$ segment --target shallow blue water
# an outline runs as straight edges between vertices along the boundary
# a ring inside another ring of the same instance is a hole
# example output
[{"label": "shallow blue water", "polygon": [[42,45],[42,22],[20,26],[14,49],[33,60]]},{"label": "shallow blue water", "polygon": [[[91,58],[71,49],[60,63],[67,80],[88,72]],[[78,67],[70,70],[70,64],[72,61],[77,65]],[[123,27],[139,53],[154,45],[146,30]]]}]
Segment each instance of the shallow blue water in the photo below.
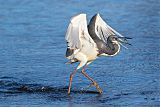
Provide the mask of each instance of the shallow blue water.
[{"label": "shallow blue water", "polygon": [[[17,106],[58,106],[81,107],[85,106],[89,107],[120,106],[129,106],[138,107],[149,106],[156,107],[160,106],[160,34],[160,1],[156,0],[110,0],[96,0],[92,1],[80,0],[75,1],[55,0],[45,0],[41,1],[37,0],[0,0],[0,78],[0,107]],[[86,13],[89,20],[95,13],[99,12],[105,21],[123,35],[134,38],[130,41],[133,46],[129,46],[128,50],[122,48],[120,54],[114,57],[103,57],[98,59],[88,67],[86,72],[94,79],[96,80],[104,91],[102,95],[97,94],[94,86],[85,91],[84,90],[90,83],[79,71],[74,78],[70,96],[67,95],[67,88],[71,71],[77,66],[77,64],[71,65],[65,65],[66,60],[65,56],[66,46],[64,37],[70,18],[75,15],[82,12]]]}]

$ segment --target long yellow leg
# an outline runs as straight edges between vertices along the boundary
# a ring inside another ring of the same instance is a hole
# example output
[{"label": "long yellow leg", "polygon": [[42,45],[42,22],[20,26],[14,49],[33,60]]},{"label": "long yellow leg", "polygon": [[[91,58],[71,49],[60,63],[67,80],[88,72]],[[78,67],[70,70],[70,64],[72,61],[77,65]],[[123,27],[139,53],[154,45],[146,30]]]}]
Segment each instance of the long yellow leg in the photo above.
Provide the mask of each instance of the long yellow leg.
[{"label": "long yellow leg", "polygon": [[70,75],[70,80],[68,90],[68,94],[70,94],[71,87],[72,81],[73,76],[78,70],[79,69],[85,65],[86,64],[86,60],[85,62],[83,61],[81,62],[80,63],[76,69],[76,70],[73,71]]},{"label": "long yellow leg", "polygon": [[84,72],[84,70],[87,66],[87,63],[82,69],[82,71],[81,71],[84,76],[88,78],[88,79],[92,81],[93,84],[96,88],[99,93],[102,93],[102,90],[99,86],[96,81],[95,81],[88,75]]},{"label": "long yellow leg", "polygon": [[73,71],[70,75],[70,80],[68,90],[68,94],[70,94],[70,92],[72,81],[73,76],[77,71],[77,69]]}]

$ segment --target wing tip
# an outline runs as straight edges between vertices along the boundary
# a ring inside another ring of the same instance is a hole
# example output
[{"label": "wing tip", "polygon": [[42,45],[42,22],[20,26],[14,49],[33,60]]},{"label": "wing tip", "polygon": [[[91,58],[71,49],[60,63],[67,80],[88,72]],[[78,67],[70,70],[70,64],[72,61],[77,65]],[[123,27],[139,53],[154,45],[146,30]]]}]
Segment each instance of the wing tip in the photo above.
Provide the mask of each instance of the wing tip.
[{"label": "wing tip", "polygon": [[74,16],[71,18],[71,22],[75,22],[80,19],[82,18],[86,18],[86,14],[85,13],[81,13],[79,14],[78,14]]},{"label": "wing tip", "polygon": [[101,14],[100,13],[96,13],[95,16],[99,18],[101,18]]}]

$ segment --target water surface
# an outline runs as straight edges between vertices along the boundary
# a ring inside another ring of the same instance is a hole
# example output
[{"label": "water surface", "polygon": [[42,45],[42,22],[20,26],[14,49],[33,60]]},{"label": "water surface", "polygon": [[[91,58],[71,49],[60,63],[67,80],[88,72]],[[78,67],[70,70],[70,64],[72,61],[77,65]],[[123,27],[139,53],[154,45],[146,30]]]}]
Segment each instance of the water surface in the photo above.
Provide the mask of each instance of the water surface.
[{"label": "water surface", "polygon": [[[37,0],[0,0],[0,78],[0,107],[17,106],[60,106],[79,107],[88,106],[86,107],[123,106],[144,107],[149,106],[156,107],[160,106],[160,35],[160,1],[156,0],[100,0],[88,1],[84,0],[70,1],[60,0],[45,0],[41,1]],[[96,13],[100,13],[105,21],[123,35],[134,38],[130,41],[133,46],[129,46],[128,50],[122,48],[120,53],[114,57],[103,57],[98,59],[93,63],[89,65],[86,71],[92,78],[96,80],[104,91],[102,95],[99,95],[96,91],[94,87],[89,88],[86,92],[85,88],[89,86],[90,82],[79,71],[74,77],[71,91],[71,95],[67,96],[67,88],[70,74],[77,64],[71,65],[65,65],[66,59],[65,57],[66,45],[64,37],[71,17],[82,12],[87,13],[88,20]]]}]

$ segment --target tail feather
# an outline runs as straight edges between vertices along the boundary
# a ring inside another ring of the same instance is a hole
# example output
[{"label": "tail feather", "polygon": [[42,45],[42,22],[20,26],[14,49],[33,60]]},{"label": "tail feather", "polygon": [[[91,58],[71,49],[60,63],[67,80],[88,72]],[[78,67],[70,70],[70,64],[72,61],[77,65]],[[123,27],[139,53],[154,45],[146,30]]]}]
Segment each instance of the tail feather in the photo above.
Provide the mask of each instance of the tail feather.
[{"label": "tail feather", "polygon": [[66,57],[72,56],[71,55],[74,53],[74,49],[67,48],[66,53]]}]

